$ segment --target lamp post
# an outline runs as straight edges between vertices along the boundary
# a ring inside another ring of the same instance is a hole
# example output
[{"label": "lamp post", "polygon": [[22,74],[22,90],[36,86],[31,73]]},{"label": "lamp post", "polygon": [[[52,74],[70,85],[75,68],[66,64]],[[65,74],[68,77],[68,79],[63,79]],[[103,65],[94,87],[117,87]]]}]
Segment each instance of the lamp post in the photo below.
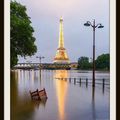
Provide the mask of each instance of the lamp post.
[{"label": "lamp post", "polygon": [[36,58],[39,58],[40,64],[40,70],[41,68],[41,59],[46,58],[43,56],[36,56]]},{"label": "lamp post", "polygon": [[96,24],[95,21],[95,20],[94,18],[93,24],[89,21],[88,21],[83,25],[89,27],[90,25],[93,29],[93,79],[92,86],[95,87],[95,32],[96,28],[103,28],[104,26],[100,23]]},{"label": "lamp post", "polygon": [[40,80],[41,78],[41,60],[45,58],[44,56],[36,56],[36,58],[39,58],[40,64]]}]

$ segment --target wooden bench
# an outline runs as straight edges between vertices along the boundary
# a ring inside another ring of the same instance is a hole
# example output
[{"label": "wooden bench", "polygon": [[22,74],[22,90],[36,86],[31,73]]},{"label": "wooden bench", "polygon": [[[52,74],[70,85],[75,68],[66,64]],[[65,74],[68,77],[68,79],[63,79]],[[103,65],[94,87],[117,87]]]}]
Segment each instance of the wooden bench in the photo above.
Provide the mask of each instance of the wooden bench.
[{"label": "wooden bench", "polygon": [[31,99],[34,100],[40,100],[39,92],[38,89],[37,90],[33,92],[29,91],[31,96]]},{"label": "wooden bench", "polygon": [[45,88],[44,89],[39,91],[37,88],[37,90],[33,92],[29,91],[31,96],[31,99],[34,100],[38,100],[47,99],[47,94]]}]

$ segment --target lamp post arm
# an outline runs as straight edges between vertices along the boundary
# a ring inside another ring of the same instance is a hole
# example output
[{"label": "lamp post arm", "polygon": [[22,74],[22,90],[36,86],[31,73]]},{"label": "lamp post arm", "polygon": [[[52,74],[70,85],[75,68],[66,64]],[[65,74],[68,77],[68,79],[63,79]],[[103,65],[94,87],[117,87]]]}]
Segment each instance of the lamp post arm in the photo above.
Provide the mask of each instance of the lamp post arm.
[{"label": "lamp post arm", "polygon": [[99,22],[95,27],[95,28],[101,25]]},{"label": "lamp post arm", "polygon": [[90,24],[90,26],[94,27],[93,26],[90,21],[88,21],[86,22]]}]

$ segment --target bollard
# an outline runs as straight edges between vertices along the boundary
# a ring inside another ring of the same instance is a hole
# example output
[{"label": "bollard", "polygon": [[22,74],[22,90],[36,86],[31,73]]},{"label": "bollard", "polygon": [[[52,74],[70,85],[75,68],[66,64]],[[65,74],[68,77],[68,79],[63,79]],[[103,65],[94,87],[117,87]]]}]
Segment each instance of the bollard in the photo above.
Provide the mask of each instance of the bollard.
[{"label": "bollard", "polygon": [[81,87],[81,77],[80,79],[80,83],[79,81]]},{"label": "bollard", "polygon": [[88,86],[88,78],[86,78],[86,86]]},{"label": "bollard", "polygon": [[76,84],[76,78],[74,78],[74,84]]},{"label": "bollard", "polygon": [[81,77],[80,79],[80,85],[81,83]]},{"label": "bollard", "polygon": [[105,79],[103,79],[103,93],[104,95],[104,91]]},{"label": "bollard", "polygon": [[103,77],[103,88],[105,84],[105,79]]}]

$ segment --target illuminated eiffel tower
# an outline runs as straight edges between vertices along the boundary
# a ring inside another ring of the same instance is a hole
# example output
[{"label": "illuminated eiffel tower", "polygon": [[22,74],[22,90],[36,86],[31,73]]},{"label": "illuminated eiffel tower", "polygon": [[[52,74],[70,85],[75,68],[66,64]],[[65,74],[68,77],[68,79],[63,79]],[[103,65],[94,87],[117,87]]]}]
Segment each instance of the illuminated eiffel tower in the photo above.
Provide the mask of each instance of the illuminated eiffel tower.
[{"label": "illuminated eiffel tower", "polygon": [[60,24],[59,35],[59,43],[58,48],[56,54],[55,58],[54,56],[54,61],[52,62],[57,63],[61,63],[59,64],[64,63],[69,63],[69,59],[67,53],[66,54],[66,49],[64,47],[64,42],[63,29],[63,20],[61,16],[60,20]]}]

